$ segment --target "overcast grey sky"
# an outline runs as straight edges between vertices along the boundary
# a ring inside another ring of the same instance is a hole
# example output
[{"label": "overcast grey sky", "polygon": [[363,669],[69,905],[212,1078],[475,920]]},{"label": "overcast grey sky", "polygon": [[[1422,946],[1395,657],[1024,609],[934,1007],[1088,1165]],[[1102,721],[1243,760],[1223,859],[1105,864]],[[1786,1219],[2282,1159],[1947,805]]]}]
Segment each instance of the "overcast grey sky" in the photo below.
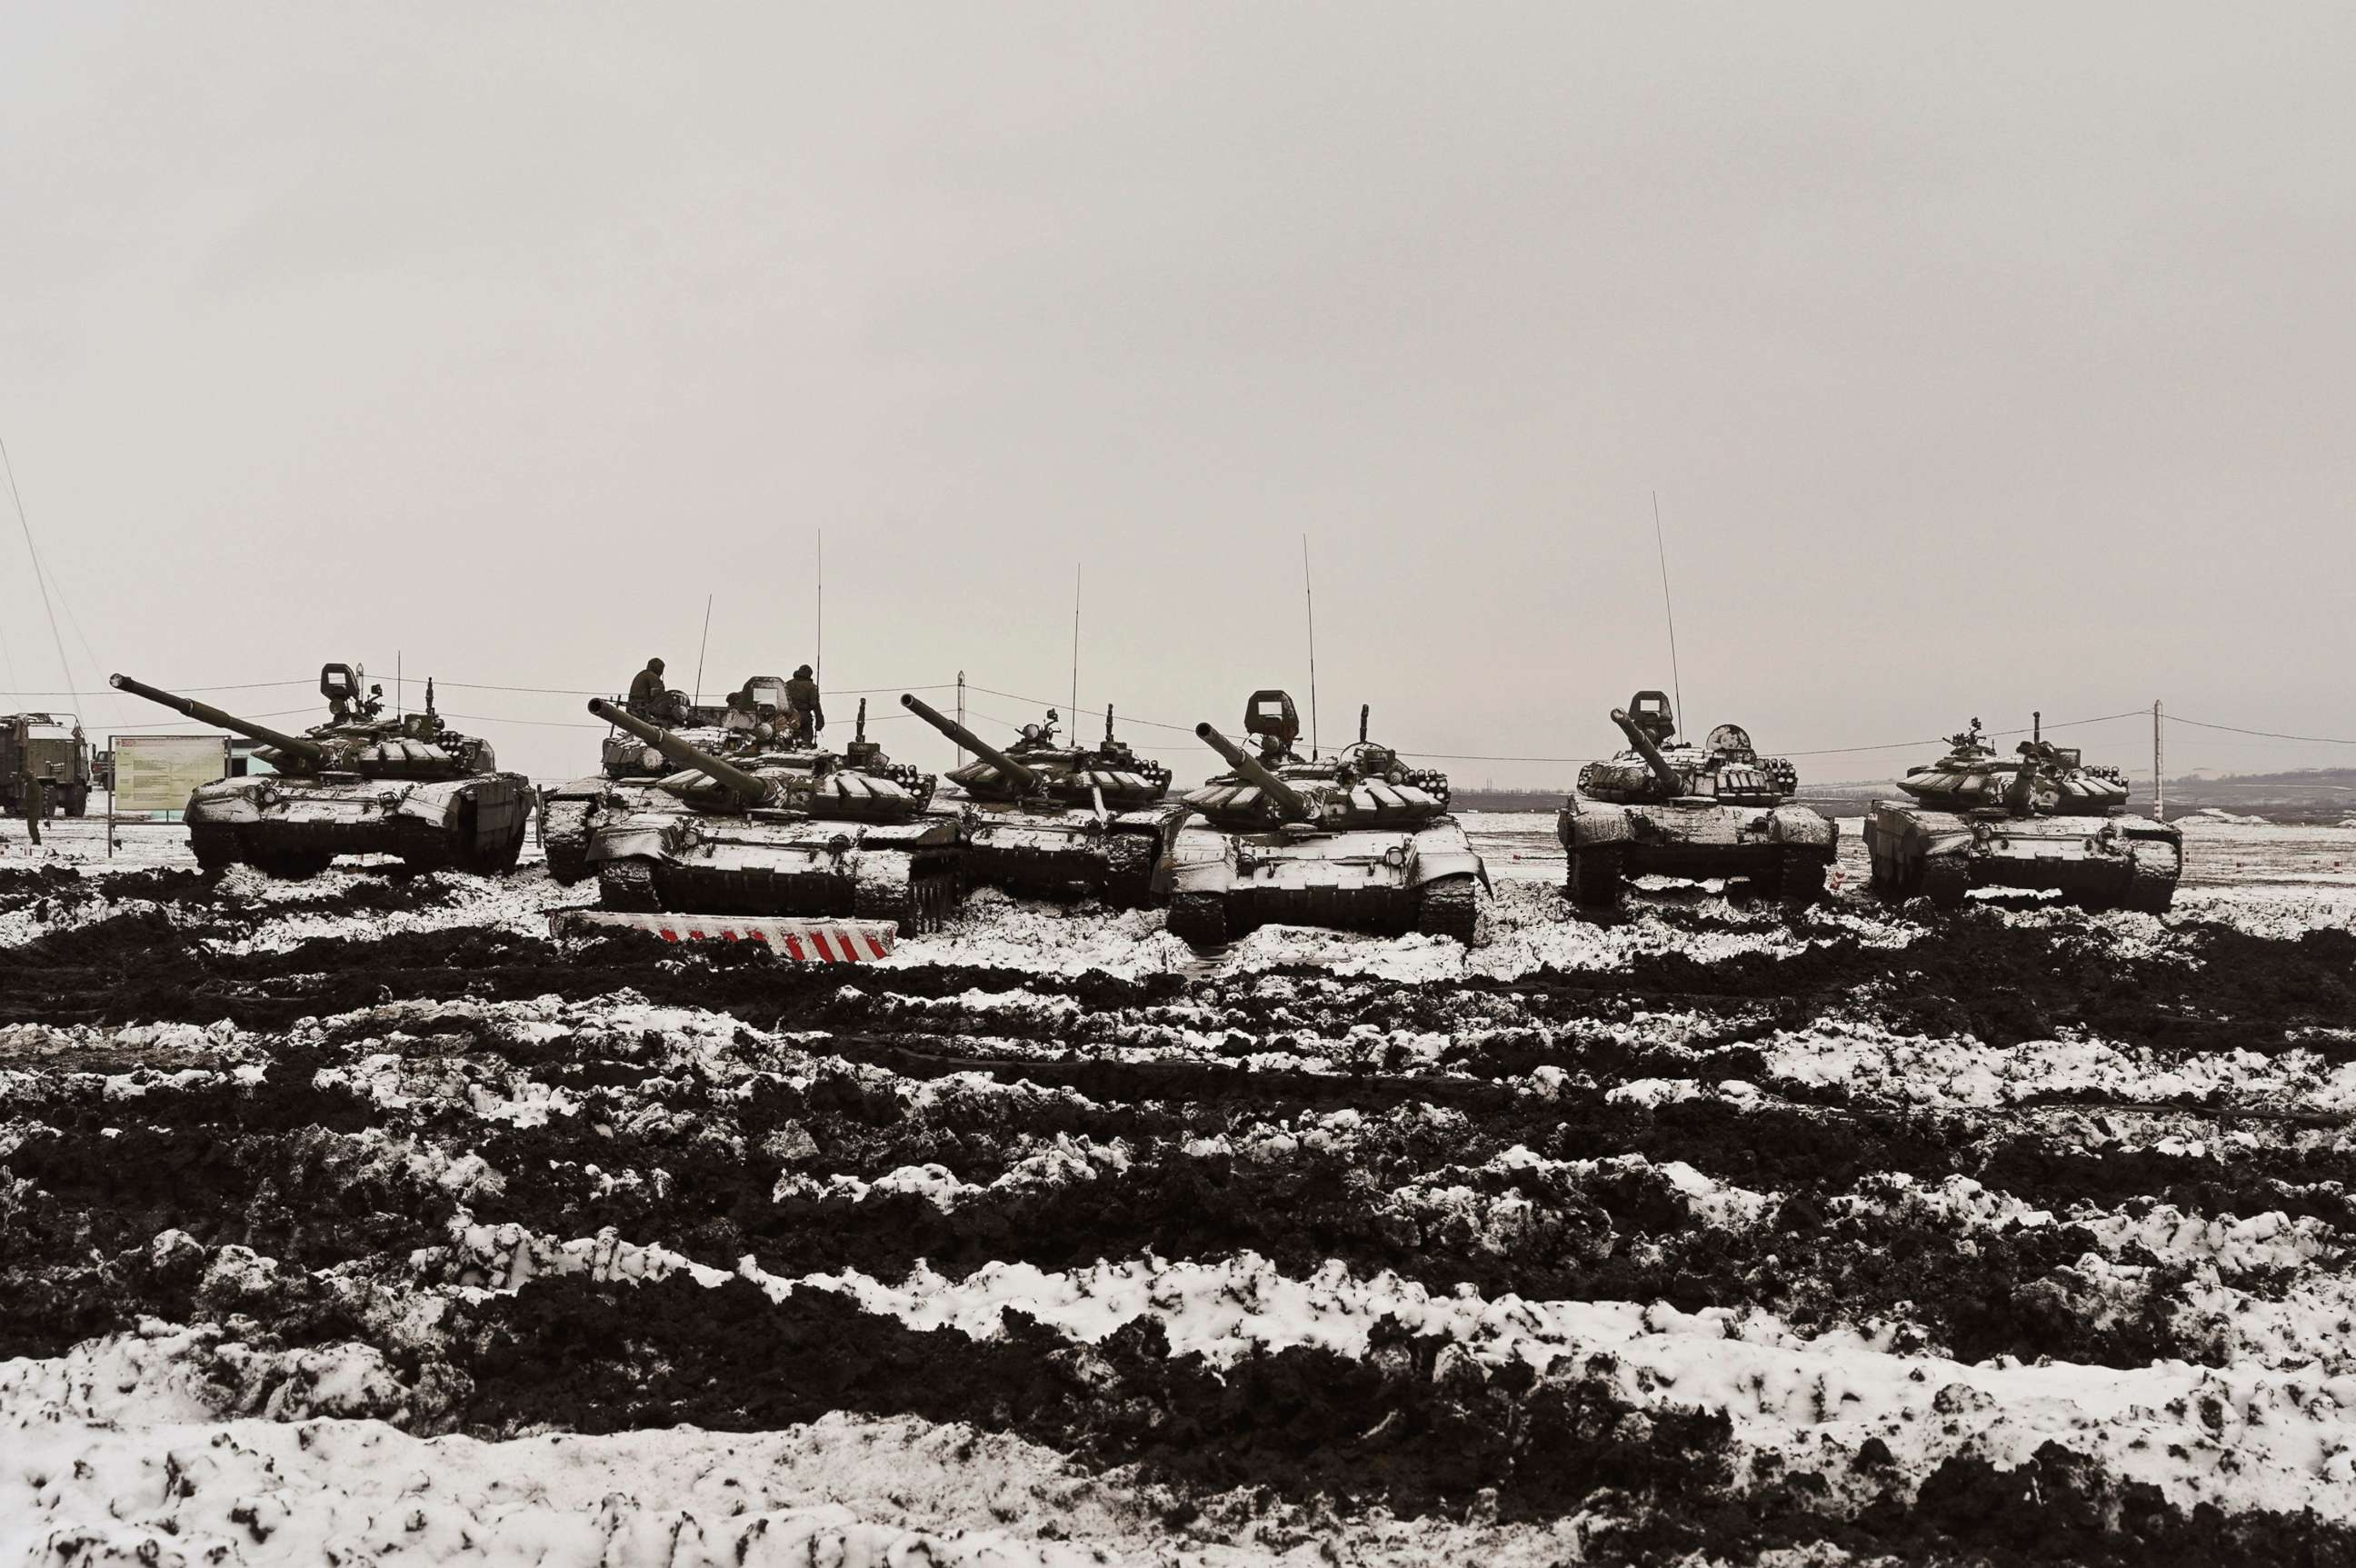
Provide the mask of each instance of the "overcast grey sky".
[{"label": "overcast grey sky", "polygon": [[[1312,540],[1325,734],[1373,701],[1379,735],[1418,751],[1578,757],[1614,746],[1607,709],[1669,676],[1648,498],[1661,494],[1693,728],[1739,719],[1770,749],[1804,751],[2148,705],[2260,728],[2356,736],[2351,524],[2356,275],[2356,14],[2342,6],[969,5],[8,7],[0,69],[0,425],[35,529],[92,654],[67,631],[77,682],[115,667],[166,685],[299,680],[240,698],[254,713],[302,706],[323,659],[492,684],[618,688],[651,652],[691,679],[706,593],[715,594],[707,689],[811,655],[813,535],[824,528],[829,686],[950,681],[1054,695],[1067,690],[1073,570],[1084,569],[1081,695],[1160,720],[1234,723],[1254,685],[1306,686],[1299,538]],[[11,513],[0,515],[0,687],[57,687],[57,662]],[[2356,750],[2174,732],[2171,764],[2241,768],[2356,761]],[[594,730],[470,724],[536,776],[587,770]],[[587,724],[577,699],[444,690],[455,713]],[[1460,782],[1567,780],[1569,766],[1463,762]],[[2147,764],[2147,726],[2083,731],[2096,754]],[[948,750],[904,719],[882,730],[900,756],[939,764]],[[97,727],[169,719],[144,703],[84,698]],[[1143,730],[1191,779],[1216,768],[1191,737]],[[1912,756],[1814,759],[1809,777],[1859,778]]]}]

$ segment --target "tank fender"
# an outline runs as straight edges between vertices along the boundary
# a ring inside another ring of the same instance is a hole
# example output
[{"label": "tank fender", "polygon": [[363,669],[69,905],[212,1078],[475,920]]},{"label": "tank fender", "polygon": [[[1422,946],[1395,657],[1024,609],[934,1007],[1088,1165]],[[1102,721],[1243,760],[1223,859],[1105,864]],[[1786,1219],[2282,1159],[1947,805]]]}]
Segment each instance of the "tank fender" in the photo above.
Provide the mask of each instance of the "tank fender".
[{"label": "tank fender", "polygon": [[666,823],[660,816],[649,813],[630,815],[616,821],[600,822],[593,832],[587,858],[593,864],[632,858],[658,859],[667,853],[670,846]]},{"label": "tank fender", "polygon": [[1621,809],[1575,800],[1559,813],[1558,822],[1558,838],[1569,849],[1582,849],[1631,842],[1634,836],[1630,813]]},{"label": "tank fender", "polygon": [[1769,814],[1769,837],[1772,842],[1785,847],[1810,847],[1832,850],[1837,847],[1838,823],[1808,808],[1784,806],[1773,809]]},{"label": "tank fender", "polygon": [[231,780],[201,787],[192,793],[184,812],[185,822],[223,825],[250,825],[262,822],[262,805],[252,780]]},{"label": "tank fender", "polygon": [[1418,846],[1409,881],[1410,886],[1419,887],[1444,877],[1465,875],[1473,875],[1485,889],[1493,891],[1483,858],[1469,849],[1427,850]]},{"label": "tank fender", "polygon": [[602,800],[611,789],[611,781],[601,775],[593,775],[542,788],[539,792],[542,802],[566,800]]}]

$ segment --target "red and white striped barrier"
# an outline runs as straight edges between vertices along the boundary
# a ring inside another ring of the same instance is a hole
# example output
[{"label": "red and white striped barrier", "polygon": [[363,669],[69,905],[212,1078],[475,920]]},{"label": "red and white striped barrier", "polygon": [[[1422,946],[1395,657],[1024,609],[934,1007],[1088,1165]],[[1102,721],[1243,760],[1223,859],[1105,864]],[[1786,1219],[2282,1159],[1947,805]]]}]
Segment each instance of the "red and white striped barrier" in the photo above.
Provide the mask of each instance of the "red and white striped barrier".
[{"label": "red and white striped barrier", "polygon": [[809,962],[862,962],[887,957],[894,946],[898,928],[893,922],[858,919],[702,916],[668,913],[647,914],[592,909],[567,909],[550,913],[551,932],[558,937],[589,935],[602,930],[630,929],[652,932],[667,941],[730,941],[762,943],[781,958]]}]

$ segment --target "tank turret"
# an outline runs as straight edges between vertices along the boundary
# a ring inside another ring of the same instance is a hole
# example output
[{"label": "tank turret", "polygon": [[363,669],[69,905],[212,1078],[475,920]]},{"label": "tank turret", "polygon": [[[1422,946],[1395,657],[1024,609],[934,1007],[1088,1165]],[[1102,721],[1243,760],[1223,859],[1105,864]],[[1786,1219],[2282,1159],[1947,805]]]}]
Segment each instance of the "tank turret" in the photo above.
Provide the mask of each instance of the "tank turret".
[{"label": "tank turret", "polygon": [[973,752],[994,775],[1004,791],[1014,798],[1037,792],[1043,783],[1040,773],[977,736],[969,728],[945,715],[912,693],[903,693],[903,705],[958,746]]},{"label": "tank turret", "polygon": [[1636,723],[1625,710],[1614,709],[1611,714],[1612,721],[1623,733],[1648,768],[1662,792],[1671,796],[1686,793],[1686,780],[1676,768],[1673,767],[1645,730]]},{"label": "tank turret", "polygon": [[780,792],[779,785],[690,745],[669,731],[638,717],[601,698],[592,698],[587,704],[588,711],[654,747],[679,768],[698,771],[717,783],[742,806],[752,807],[772,803]]},{"label": "tank turret", "polygon": [[1253,784],[1273,806],[1282,821],[1303,822],[1312,820],[1317,813],[1310,800],[1270,769],[1225,736],[1209,723],[1198,723],[1195,733],[1226,760],[1237,775]]},{"label": "tank turret", "polygon": [[2001,810],[2014,817],[2106,815],[2123,809],[2130,795],[2123,775],[2114,768],[2085,766],[2079,750],[2042,741],[2040,714],[2033,715],[2031,739],[2019,743],[2012,758],[2004,757],[1988,743],[1978,719],[1949,738],[1949,752],[1933,763],[1911,768],[1897,786],[1921,802],[1943,811]]}]

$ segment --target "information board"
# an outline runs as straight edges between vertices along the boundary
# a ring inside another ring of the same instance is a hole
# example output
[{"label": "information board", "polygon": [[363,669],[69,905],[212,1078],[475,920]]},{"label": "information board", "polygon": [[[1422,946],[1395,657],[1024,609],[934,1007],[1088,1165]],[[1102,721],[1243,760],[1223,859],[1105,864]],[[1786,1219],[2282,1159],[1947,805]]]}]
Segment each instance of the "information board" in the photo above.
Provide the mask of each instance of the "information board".
[{"label": "information board", "polygon": [[114,757],[114,792],[112,809],[117,813],[183,811],[194,789],[227,777],[228,742],[223,736],[124,736],[110,737]]}]

